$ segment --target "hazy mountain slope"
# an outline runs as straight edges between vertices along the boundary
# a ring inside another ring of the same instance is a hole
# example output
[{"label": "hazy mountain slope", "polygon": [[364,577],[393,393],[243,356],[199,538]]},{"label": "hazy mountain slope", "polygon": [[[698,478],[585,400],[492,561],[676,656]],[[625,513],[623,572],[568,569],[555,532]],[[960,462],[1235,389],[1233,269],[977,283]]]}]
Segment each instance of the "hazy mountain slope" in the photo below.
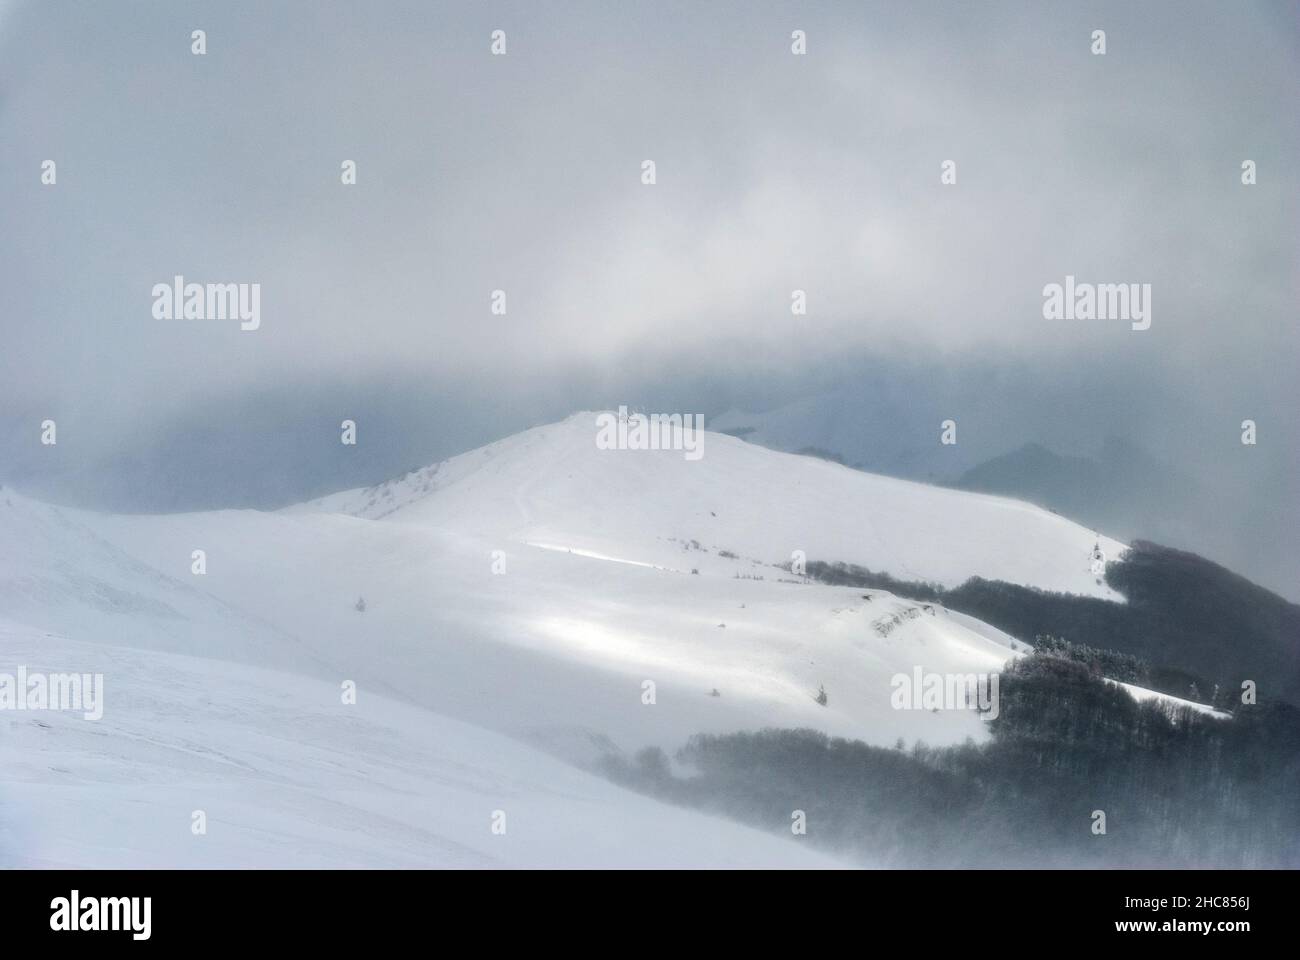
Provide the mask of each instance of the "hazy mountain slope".
[{"label": "hazy mountain slope", "polygon": [[939,444],[940,422],[955,409],[964,409],[974,415],[978,397],[964,397],[961,406],[936,400],[919,406],[917,393],[900,384],[837,388],[828,393],[805,397],[765,411],[755,412],[732,408],[709,420],[711,430],[739,436],[754,444],[789,452],[815,448],[837,455],[846,464],[864,470],[928,482],[941,481],[975,465],[990,452],[974,440],[953,445]]},{"label": "hazy mountain slope", "polygon": [[1193,478],[1173,469],[1133,444],[1116,437],[1108,437],[1094,457],[1061,456],[1035,442],[976,465],[951,483],[955,488],[1017,497],[1047,507],[1125,538],[1143,537],[1163,540],[1183,536],[1184,518],[1191,504],[1203,501],[1205,494]]},{"label": "hazy mountain slope", "polygon": [[[1013,496],[1057,511],[1128,541],[1142,539],[1196,552],[1249,575],[1252,580],[1294,601],[1300,596],[1292,570],[1294,517],[1265,508],[1266,498],[1239,495],[1253,485],[1249,473],[1239,473],[1235,481],[1225,481],[1224,476],[1194,476],[1175,468],[1125,440],[1109,436],[1093,456],[1062,456],[1039,444],[1029,444],[976,465],[949,484],[955,488]],[[1223,470],[1248,470],[1254,450],[1240,445],[1232,452],[1225,451]],[[1240,462],[1228,463],[1229,456],[1240,453]]]},{"label": "hazy mountain slope", "polygon": [[[1115,427],[1087,414],[1060,422],[1062,408],[1053,403],[1043,405],[1041,414],[1031,407],[1042,402],[1040,393],[1026,394],[1008,408],[1009,397],[989,402],[1007,383],[987,385],[972,381],[958,394],[941,399],[946,387],[900,389],[867,381],[862,385],[845,385],[757,413],[733,408],[709,420],[711,429],[744,437],[747,442],[789,452],[810,452],[865,470],[1021,499],[1045,507],[1119,540],[1145,539],[1200,553],[1295,602],[1300,601],[1293,531],[1300,522],[1298,489],[1281,452],[1289,448],[1284,436],[1274,435],[1281,445],[1246,447],[1237,442],[1235,415],[1226,417],[1222,432],[1199,433],[1191,446],[1167,441],[1157,457],[1136,442],[1104,432]],[[939,422],[961,409],[958,444],[939,444]],[[1158,447],[1162,442],[1137,429],[1133,434]],[[1068,456],[1047,448],[1057,445],[1078,452]],[[1207,413],[1206,423],[1216,422],[1220,412]],[[1048,445],[1024,440],[1045,437]]]}]

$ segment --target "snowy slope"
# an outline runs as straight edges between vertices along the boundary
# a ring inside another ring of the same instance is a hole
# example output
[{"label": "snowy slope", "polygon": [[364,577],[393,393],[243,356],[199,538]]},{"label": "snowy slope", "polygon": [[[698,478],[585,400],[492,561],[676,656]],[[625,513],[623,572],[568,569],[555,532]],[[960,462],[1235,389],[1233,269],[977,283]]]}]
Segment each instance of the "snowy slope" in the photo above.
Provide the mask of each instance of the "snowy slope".
[{"label": "snowy slope", "polygon": [[[326,679],[352,678],[366,688],[565,751],[608,741],[623,749],[679,744],[693,733],[730,731],[771,725],[807,726],[888,745],[900,737],[946,743],[985,736],[979,718],[962,712],[901,714],[889,706],[889,678],[920,663],[928,670],[996,670],[1012,655],[1006,646],[952,620],[940,606],[929,611],[886,593],[793,582],[782,571],[768,570],[765,580],[689,574],[447,532],[433,527],[328,514],[227,513],[98,520],[153,563],[186,569],[190,543],[205,544],[210,559],[203,587],[291,635],[310,656],[301,669]],[[494,575],[492,550],[504,547],[505,573]],[[656,704],[642,704],[642,683],[656,683]],[[825,708],[812,699],[823,682],[832,700]],[[367,600],[364,614],[353,609],[359,595]]]},{"label": "snowy slope", "polygon": [[[630,867],[825,867],[837,864],[793,838],[773,837],[724,820],[654,803],[506,738],[377,696],[362,694],[355,705],[343,705],[337,687],[289,674],[201,659],[74,641],[0,623],[0,651],[35,670],[104,673],[106,710],[98,722],[65,712],[0,711],[4,764],[0,779],[0,867]],[[495,810],[505,812],[505,834],[490,830]],[[206,834],[191,831],[196,809],[206,816]]]},{"label": "snowy slope", "polygon": [[[601,450],[596,447],[596,413],[580,413],[560,423],[534,429],[376,487],[335,495],[302,507],[424,524],[514,542],[559,546],[687,571],[693,568],[730,575],[746,566],[715,561],[719,550],[762,564],[788,563],[794,550],[802,550],[809,560],[852,562],[906,580],[934,581],[952,588],[971,576],[1123,601],[1091,572],[1091,554],[1097,534],[1058,515],[1023,502],[868,474],[818,459],[777,452],[706,431],[702,458],[691,462],[679,451]],[[1099,545],[1108,559],[1116,559],[1126,546],[1101,536]],[[709,553],[692,550],[692,541]]]},{"label": "snowy slope", "polygon": [[[602,849],[609,863],[759,863],[786,856],[789,844],[770,848],[595,780],[579,769],[603,754],[659,745],[671,752],[694,733],[802,726],[878,744],[982,740],[987,726],[973,711],[894,710],[891,681],[897,674],[996,672],[1024,646],[970,617],[888,594],[809,583],[779,567],[798,548],[811,559],[846,560],[902,576],[956,583],[973,574],[1105,596],[1087,567],[1093,534],[1051,514],[1011,501],[876,477],[708,434],[699,462],[672,451],[597,451],[593,414],[524,433],[376,488],[347,492],[276,513],[234,511],[156,516],[110,516],[60,509],[0,490],[0,616],[29,626],[0,632],[0,671],[55,655],[105,662],[110,706],[99,725],[58,716],[49,729],[10,721],[7,747],[23,760],[0,771],[0,804],[18,805],[41,844],[8,855],[37,862],[281,864],[574,864]],[[508,846],[479,830],[499,791],[553,832]],[[222,850],[187,843],[194,791],[228,813]],[[551,789],[603,809],[589,844],[573,838]],[[436,830],[425,820],[430,796],[457,813]],[[96,852],[95,830],[112,825],[129,843]],[[656,834],[649,821],[669,826],[685,816],[676,846]],[[338,706],[339,685],[349,679],[359,687],[356,707]],[[206,575],[190,572],[195,549],[207,554]],[[399,840],[414,823],[424,831],[419,842]],[[177,847],[172,807],[185,808]],[[104,814],[78,816],[96,796]]]},{"label": "snowy slope", "polygon": [[89,636],[110,643],[193,652],[208,656],[250,659],[282,664],[301,663],[305,655],[291,637],[202,590],[202,581],[190,575],[190,548],[186,548],[182,562],[165,565],[165,573],[97,534],[83,519],[97,516],[59,508],[22,496],[10,488],[0,488],[0,615],[74,637]]},{"label": "snowy slope", "polygon": [[[294,637],[331,680],[342,675],[405,700],[590,760],[593,745],[674,745],[701,731],[723,732],[769,725],[806,726],[891,746],[899,737],[939,744],[986,736],[982,722],[970,713],[896,712],[889,703],[891,677],[902,672],[993,672],[1011,656],[1010,639],[975,621],[888,595],[809,584],[776,567],[799,542],[810,556],[842,557],[881,569],[890,556],[905,558],[892,571],[934,577],[951,568],[953,582],[973,573],[1099,592],[1087,565],[1091,534],[1051,514],[1015,502],[880,478],[707,435],[704,458],[693,463],[674,451],[600,451],[595,446],[594,414],[579,414],[369,490],[351,491],[275,514],[248,512],[85,519],[158,569],[186,577],[191,548],[202,545],[210,558],[203,588]],[[962,529],[986,528],[1001,544],[985,553]],[[656,684],[655,705],[641,703],[644,682]],[[825,708],[813,701],[822,683],[831,699]],[[892,552],[872,553],[885,540],[899,545]],[[368,600],[365,614],[352,609],[358,595]],[[1017,551],[1039,557],[1031,569]]]}]

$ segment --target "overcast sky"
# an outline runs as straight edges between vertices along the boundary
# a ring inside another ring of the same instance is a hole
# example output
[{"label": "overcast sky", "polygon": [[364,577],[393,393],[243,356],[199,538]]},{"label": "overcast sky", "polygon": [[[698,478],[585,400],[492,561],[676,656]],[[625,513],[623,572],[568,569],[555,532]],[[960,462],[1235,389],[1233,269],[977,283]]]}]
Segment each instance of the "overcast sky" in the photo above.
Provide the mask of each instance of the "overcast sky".
[{"label": "overcast sky", "polygon": [[[160,444],[202,421],[214,462],[171,463],[171,477],[237,462],[242,438],[308,454],[353,409],[382,418],[388,458],[444,454],[541,420],[605,403],[667,401],[713,414],[734,403],[773,404],[816,389],[829,363],[851,381],[854,357],[871,367],[963,373],[1006,398],[1005,425],[985,438],[990,455],[1032,438],[1063,448],[1118,432],[1179,460],[1190,471],[1228,477],[1271,510],[1294,510],[1300,34],[1295,3],[0,3],[0,478],[162,456]],[[261,283],[261,329],[242,332],[237,321],[155,320],[151,287],[180,274],[193,281]],[[1045,321],[1042,289],[1072,273],[1082,282],[1151,283],[1153,324],[1134,332],[1124,320]],[[1041,384],[1044,410],[1026,417],[1024,390],[996,390],[1005,377]],[[285,471],[284,490],[341,481],[326,468]],[[222,474],[230,503],[245,503],[263,461],[249,453],[246,488]],[[1261,424],[1251,467],[1234,444],[1241,419]],[[36,424],[59,421],[60,449],[42,462]],[[807,290],[808,316],[790,312],[791,290]],[[509,313],[493,317],[492,289],[505,289]],[[206,30],[207,55],[191,54],[191,30]],[[340,162],[355,160],[359,182],[340,184]],[[1240,163],[1255,160],[1259,183],[1243,187]],[[807,55],[790,53],[792,30],[807,32]],[[57,185],[42,185],[41,161],[57,162]],[[940,163],[957,162],[957,184],[941,185]],[[641,161],[656,161],[657,184],[641,184]],[[1092,30],[1107,32],[1105,56],[1091,54]],[[507,54],[492,56],[489,35],[505,31]]]}]

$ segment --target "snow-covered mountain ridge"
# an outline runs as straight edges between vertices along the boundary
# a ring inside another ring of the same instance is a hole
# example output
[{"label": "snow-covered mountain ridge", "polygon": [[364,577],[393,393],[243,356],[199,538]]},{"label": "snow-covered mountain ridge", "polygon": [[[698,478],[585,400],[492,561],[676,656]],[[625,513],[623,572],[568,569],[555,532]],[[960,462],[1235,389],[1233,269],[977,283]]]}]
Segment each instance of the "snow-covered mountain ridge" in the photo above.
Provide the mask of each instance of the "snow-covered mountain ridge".
[{"label": "snow-covered mountain ridge", "polygon": [[533,429],[384,484],[334,495],[289,510],[296,513],[312,509],[374,519],[387,518],[514,540],[565,544],[568,548],[598,551],[612,542],[639,555],[627,558],[676,568],[686,566],[677,545],[697,543],[764,563],[789,563],[793,551],[802,550],[807,558],[852,563],[903,578],[956,586],[972,575],[1121,602],[1124,598],[1099,581],[1091,565],[1095,545],[1107,559],[1116,559],[1126,546],[1041,508],[1005,497],[971,493],[861,472],[815,458],[775,452],[722,434],[706,433],[702,458],[695,462],[672,450],[600,450],[596,444],[598,413],[585,411],[558,423]]},{"label": "snow-covered mountain ridge", "polygon": [[[706,433],[703,458],[687,461],[680,451],[598,450],[594,413],[537,428],[376,487],[337,494],[279,512],[223,511],[153,516],[103,515],[54,507],[0,490],[0,609],[4,659],[53,669],[103,670],[108,705],[99,727],[61,715],[48,728],[27,726],[34,716],[0,713],[23,760],[0,780],[0,799],[43,840],[39,850],[9,838],[9,861],[70,863],[78,804],[100,804],[103,822],[120,824],[122,849],[85,856],[94,863],[568,863],[595,855],[579,843],[570,858],[535,835],[528,845],[485,847],[488,812],[535,801],[510,775],[519,770],[601,799],[599,814],[579,803],[567,812],[598,819],[604,844],[621,836],[628,864],[790,862],[817,865],[790,841],[769,847],[679,812],[685,836],[697,839],[674,847],[634,824],[637,812],[662,806],[600,783],[571,766],[589,763],[603,751],[672,750],[693,734],[794,726],[891,746],[899,739],[937,744],[984,739],[985,723],[971,710],[899,710],[890,705],[891,678],[920,667],[929,673],[992,673],[1026,647],[976,619],[879,591],[812,584],[781,566],[802,550],[811,559],[845,560],[905,577],[958,584],[972,574],[1113,599],[1089,567],[1095,536],[1066,519],[999,497],[975,495],[855,472]],[[370,762],[377,737],[395,765],[427,763],[428,732],[479,787],[454,796],[380,772],[363,797],[344,771]],[[470,806],[412,856],[399,840],[419,797]],[[224,809],[227,837],[243,837],[236,846],[197,854],[188,831],[189,808]],[[333,755],[258,746],[319,724],[338,729]],[[571,836],[580,823],[547,800],[545,823],[528,828]],[[363,857],[335,831],[343,821],[370,837],[374,854]],[[256,803],[233,803],[225,776],[247,779]],[[142,793],[108,787],[118,781],[150,785],[156,799],[141,808]],[[214,758],[181,777],[169,757]],[[59,803],[36,803],[41,783],[62,783]],[[374,815],[374,824],[336,802],[345,793]],[[360,726],[368,704],[385,712],[381,727]],[[54,763],[41,753],[55,736],[65,745]],[[286,724],[279,688],[303,724]],[[355,683],[358,702],[341,702],[340,686]],[[262,835],[278,839],[261,853],[248,841]],[[1124,545],[1102,539],[1102,549],[1116,556]],[[204,554],[204,573],[194,573],[195,550]]]}]

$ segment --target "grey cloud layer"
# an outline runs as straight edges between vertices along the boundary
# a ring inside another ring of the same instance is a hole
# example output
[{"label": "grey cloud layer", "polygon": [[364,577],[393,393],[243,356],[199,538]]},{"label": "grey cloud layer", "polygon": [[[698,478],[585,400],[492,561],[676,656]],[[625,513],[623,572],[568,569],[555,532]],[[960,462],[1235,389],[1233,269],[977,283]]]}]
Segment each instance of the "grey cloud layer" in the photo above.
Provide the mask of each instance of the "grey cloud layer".
[{"label": "grey cloud layer", "polygon": [[[1107,421],[1097,432],[1194,434],[1203,422],[1144,422],[1147,387],[1128,396],[1119,369],[1161,386],[1166,408],[1217,412],[1225,424],[1252,414],[1288,434],[1295,357],[1298,36],[1294,4],[739,4],[714,3],[276,4],[8,4],[0,15],[0,270],[4,289],[0,432],[10,462],[29,462],[32,418],[57,416],[103,457],[203,416],[218,422],[257,395],[332,389],[384,410],[375,383],[424,380],[480,424],[455,431],[465,441],[522,419],[514,410],[562,412],[618,399],[618,385],[699,382],[698,405],[760,390],[739,387],[771,375],[797,381],[830,357],[867,352],[943,368],[1027,365],[1077,376],[1076,405]],[[149,289],[179,273],[193,280],[261,282],[263,324],[252,334],[229,322],[153,320]],[[1153,284],[1153,329],[1135,335],[1124,322],[1045,322],[1040,289],[1064,278]],[[791,289],[808,290],[810,316],[789,315]],[[509,56],[488,55],[493,28],[508,31]],[[508,317],[488,314],[493,288],[508,290]],[[58,161],[58,187],[39,185],[41,160]],[[359,185],[339,185],[341,160],[358,161]],[[789,54],[793,28],[808,31],[809,56]],[[1239,163],[1259,163],[1259,186],[1240,186]],[[1093,28],[1108,31],[1107,56],[1088,53]],[[958,162],[958,185],[938,185],[942,160]],[[208,55],[190,55],[189,32],[207,30]],[[658,185],[640,186],[639,162],[657,161]],[[1261,490],[1284,489],[1275,453]],[[1107,402],[1088,401],[1089,382],[1106,383]]]}]

